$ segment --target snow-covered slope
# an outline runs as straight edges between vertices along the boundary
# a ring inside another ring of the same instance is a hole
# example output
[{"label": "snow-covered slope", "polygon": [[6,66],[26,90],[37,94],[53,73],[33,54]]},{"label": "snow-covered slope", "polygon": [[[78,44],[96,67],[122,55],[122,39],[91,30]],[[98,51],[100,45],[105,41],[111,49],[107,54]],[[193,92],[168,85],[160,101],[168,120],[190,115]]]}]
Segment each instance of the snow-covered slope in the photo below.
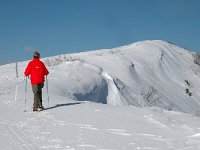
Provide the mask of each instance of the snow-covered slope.
[{"label": "snow-covered slope", "polygon": [[[155,40],[157,41],[144,41],[117,48],[56,56],[42,59],[45,63],[50,72],[48,79],[50,103],[48,107],[46,87],[43,90],[43,96],[44,106],[48,110],[35,114],[32,113],[33,96],[29,82],[27,92],[25,94],[25,82],[23,73],[28,61],[18,63],[19,78],[16,78],[15,68],[17,64],[11,64],[0,66],[0,131],[1,135],[0,140],[1,149],[17,150],[26,149],[64,149],[69,150],[78,149],[97,149],[101,150],[106,149],[169,149],[200,149],[199,137],[200,129],[199,127],[200,103],[199,99],[200,95],[200,71],[199,66],[194,63],[193,53],[170,43],[163,41]],[[25,108],[25,97],[27,101]],[[26,108],[27,112],[22,112]]]},{"label": "snow-covered slope", "polygon": [[[130,45],[108,50],[102,50],[69,55],[64,55],[48,58],[44,60],[54,72],[50,76],[55,89],[65,89],[61,94],[65,94],[72,99],[79,100],[86,100],[117,105],[131,105],[143,107],[144,106],[151,106],[160,107],[169,110],[179,111],[189,113],[198,114],[200,106],[199,98],[200,94],[199,88],[200,78],[198,69],[194,69],[200,67],[194,64],[194,59],[191,52],[177,46],[164,41],[142,41]],[[65,86],[60,83],[55,86],[55,82],[63,82],[63,77],[65,80]],[[189,88],[189,92],[193,95],[191,97],[184,91]],[[59,80],[58,76],[62,76]],[[57,76],[57,80],[53,79]]]}]

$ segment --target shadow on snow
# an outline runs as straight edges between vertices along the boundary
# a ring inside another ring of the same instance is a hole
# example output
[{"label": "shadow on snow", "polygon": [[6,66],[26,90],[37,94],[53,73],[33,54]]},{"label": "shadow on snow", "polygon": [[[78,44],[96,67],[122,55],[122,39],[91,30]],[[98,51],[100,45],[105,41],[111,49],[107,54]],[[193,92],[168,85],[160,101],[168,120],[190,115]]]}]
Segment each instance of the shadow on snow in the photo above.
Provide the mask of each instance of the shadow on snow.
[{"label": "shadow on snow", "polygon": [[61,104],[57,104],[54,106],[45,108],[45,110],[53,109],[59,107],[69,106],[74,105],[81,104],[81,102],[76,102],[74,103],[69,103]]}]

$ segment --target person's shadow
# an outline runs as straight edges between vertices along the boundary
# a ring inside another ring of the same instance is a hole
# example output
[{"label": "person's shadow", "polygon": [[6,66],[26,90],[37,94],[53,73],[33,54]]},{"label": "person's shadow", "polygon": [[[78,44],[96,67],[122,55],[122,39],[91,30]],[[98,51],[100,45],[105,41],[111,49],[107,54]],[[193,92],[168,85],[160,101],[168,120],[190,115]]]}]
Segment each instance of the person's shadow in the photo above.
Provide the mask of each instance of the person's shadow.
[{"label": "person's shadow", "polygon": [[45,108],[45,110],[54,109],[54,108],[68,106],[81,104],[81,102],[75,102],[73,103],[67,103],[61,104],[57,104],[54,106],[49,107]]}]

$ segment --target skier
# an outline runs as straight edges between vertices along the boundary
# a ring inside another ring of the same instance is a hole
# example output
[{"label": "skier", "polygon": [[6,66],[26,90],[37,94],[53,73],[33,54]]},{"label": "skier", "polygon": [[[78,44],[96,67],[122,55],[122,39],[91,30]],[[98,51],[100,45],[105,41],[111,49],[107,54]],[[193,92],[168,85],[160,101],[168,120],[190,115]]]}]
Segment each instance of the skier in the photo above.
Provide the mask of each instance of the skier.
[{"label": "skier", "polygon": [[42,105],[42,89],[44,86],[44,80],[45,82],[44,76],[47,76],[49,73],[43,62],[39,60],[40,58],[40,53],[36,51],[35,51],[33,55],[33,60],[28,63],[28,65],[25,70],[24,74],[26,77],[30,75],[31,85],[32,83],[32,89],[34,96],[33,111],[40,111],[44,109]]}]

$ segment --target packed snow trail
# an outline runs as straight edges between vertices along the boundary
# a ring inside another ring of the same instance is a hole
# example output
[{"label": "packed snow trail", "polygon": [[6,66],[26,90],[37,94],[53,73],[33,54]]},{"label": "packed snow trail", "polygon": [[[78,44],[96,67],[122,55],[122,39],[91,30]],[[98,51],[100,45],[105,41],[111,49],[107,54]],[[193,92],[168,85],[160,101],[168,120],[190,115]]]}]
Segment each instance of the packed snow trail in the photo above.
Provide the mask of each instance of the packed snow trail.
[{"label": "packed snow trail", "polygon": [[14,118],[13,114],[20,108],[18,106],[11,111],[3,112],[0,109],[2,116],[1,115],[0,129],[2,134],[1,139],[1,147],[4,149],[48,149],[48,150],[52,149],[75,149],[80,150],[87,149],[91,150],[96,149],[131,149],[163,149],[167,150],[176,149],[198,149],[200,146],[200,136],[198,136],[200,132],[199,124],[200,122],[200,118],[182,113],[174,112],[170,112],[157,108],[142,108],[119,106],[114,107],[109,105],[97,104],[89,102],[84,102],[80,103],[69,101],[65,104],[55,105],[46,110],[33,115],[30,109],[26,112],[20,111]]}]

